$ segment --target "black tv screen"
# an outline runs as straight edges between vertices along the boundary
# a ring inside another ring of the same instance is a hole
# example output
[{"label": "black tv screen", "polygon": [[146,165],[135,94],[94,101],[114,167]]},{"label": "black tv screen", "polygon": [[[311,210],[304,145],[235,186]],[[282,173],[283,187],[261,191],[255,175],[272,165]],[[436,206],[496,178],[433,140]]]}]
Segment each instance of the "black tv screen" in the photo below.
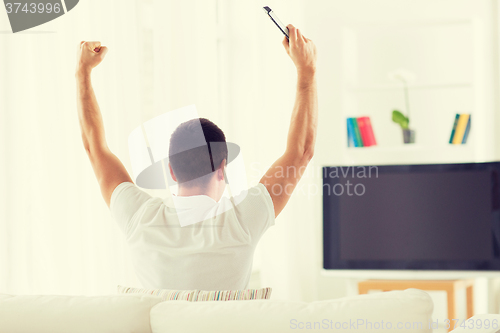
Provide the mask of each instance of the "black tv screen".
[{"label": "black tv screen", "polygon": [[464,164],[323,167],[323,248],[325,269],[422,270],[469,270],[489,271],[500,270],[500,163],[472,163]]}]

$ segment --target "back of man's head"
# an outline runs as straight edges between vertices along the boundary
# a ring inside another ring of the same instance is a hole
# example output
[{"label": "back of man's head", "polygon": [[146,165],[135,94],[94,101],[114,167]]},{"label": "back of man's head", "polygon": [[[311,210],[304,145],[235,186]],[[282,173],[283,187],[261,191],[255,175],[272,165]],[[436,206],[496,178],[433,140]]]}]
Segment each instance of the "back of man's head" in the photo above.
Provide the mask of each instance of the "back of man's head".
[{"label": "back of man's head", "polygon": [[[186,185],[203,187],[207,185],[210,180],[210,174],[214,171],[220,168],[222,161],[227,159],[228,154],[225,135],[221,129],[215,124],[209,120],[204,118],[198,118],[181,123],[173,133],[170,140],[169,155],[169,161],[178,183]],[[200,128],[200,124],[204,139],[208,145],[204,146],[200,146],[201,137]],[[209,144],[217,141],[220,144]]]}]

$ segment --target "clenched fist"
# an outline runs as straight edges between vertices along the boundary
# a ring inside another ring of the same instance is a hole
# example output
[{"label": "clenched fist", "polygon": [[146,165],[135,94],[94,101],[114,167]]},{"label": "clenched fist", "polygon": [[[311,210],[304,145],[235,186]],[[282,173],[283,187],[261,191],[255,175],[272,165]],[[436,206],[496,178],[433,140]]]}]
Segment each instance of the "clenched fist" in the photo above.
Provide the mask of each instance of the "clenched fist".
[{"label": "clenched fist", "polygon": [[101,46],[101,42],[90,42],[82,41],[79,46],[77,53],[77,64],[76,73],[77,75],[86,74],[90,74],[90,73],[94,67],[101,63],[108,51],[107,47]]},{"label": "clenched fist", "polygon": [[314,73],[316,70],[316,66],[317,54],[316,47],[312,41],[301,34],[300,30],[296,28],[291,24],[286,27],[289,29],[289,40],[285,37],[283,41],[283,44],[288,54],[291,58],[299,72],[308,73]]}]

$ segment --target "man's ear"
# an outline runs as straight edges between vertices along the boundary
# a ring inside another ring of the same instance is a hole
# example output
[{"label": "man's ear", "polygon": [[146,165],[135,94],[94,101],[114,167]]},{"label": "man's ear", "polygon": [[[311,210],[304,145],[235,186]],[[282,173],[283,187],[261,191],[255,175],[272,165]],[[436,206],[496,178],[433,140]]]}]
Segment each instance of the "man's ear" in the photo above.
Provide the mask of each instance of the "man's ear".
[{"label": "man's ear", "polygon": [[224,173],[226,165],[226,159],[224,159],[221,163],[217,171],[217,180],[224,180]]},{"label": "man's ear", "polygon": [[169,168],[169,171],[172,178],[176,183],[177,181],[177,180],[172,168],[170,163],[168,164]]}]

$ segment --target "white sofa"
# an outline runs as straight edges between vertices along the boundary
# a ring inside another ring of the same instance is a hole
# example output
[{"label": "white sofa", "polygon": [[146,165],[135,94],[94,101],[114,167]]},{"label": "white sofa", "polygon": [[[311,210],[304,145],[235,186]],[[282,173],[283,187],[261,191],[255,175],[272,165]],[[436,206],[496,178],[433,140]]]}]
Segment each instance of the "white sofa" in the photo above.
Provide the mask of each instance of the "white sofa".
[{"label": "white sofa", "polygon": [[172,333],[212,333],[251,333],[314,332],[372,333],[388,332],[397,333],[428,333],[433,332],[429,326],[434,305],[426,292],[410,289],[405,291],[395,291],[350,297],[309,303],[272,300],[264,300],[213,302],[161,301],[159,297],[135,294],[91,297],[79,296],[26,296],[0,295],[0,333]]}]

